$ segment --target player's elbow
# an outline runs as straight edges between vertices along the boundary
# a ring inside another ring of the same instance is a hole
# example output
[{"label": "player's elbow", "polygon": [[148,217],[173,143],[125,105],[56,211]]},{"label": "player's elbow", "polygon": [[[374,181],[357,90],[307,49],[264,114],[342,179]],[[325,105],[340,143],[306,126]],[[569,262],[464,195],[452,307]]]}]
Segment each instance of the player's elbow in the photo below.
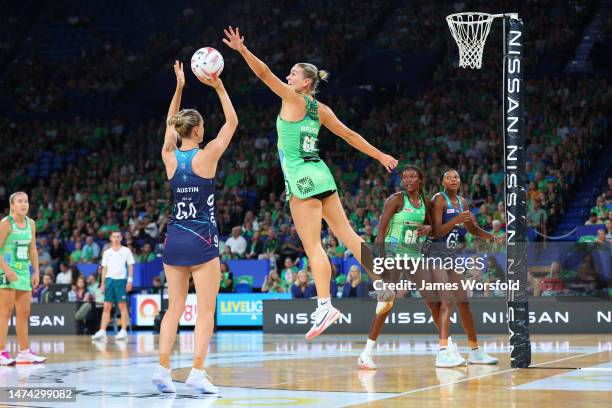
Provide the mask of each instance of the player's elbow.
[{"label": "player's elbow", "polygon": [[266,65],[264,63],[264,67],[261,70],[255,71],[256,76],[263,81],[264,81],[268,78],[271,73],[271,72],[270,68]]},{"label": "player's elbow", "polygon": [[237,115],[234,114],[229,117],[226,118],[226,123],[228,127],[232,132],[236,130],[238,126],[239,122]]}]

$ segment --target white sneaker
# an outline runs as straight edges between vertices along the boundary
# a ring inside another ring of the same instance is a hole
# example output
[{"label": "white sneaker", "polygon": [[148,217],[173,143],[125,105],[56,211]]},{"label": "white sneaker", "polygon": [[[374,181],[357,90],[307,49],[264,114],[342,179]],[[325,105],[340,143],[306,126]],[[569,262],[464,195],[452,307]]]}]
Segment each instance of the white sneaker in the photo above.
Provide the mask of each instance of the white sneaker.
[{"label": "white sneaker", "polygon": [[332,306],[327,306],[325,307],[318,307],[311,315],[311,317],[314,321],[313,325],[310,329],[305,336],[307,340],[310,340],[317,336],[321,334],[341,316],[340,311]]},{"label": "white sneaker", "polygon": [[19,351],[16,360],[16,364],[37,364],[42,363],[46,361],[46,357],[39,356],[34,353],[29,349]]},{"label": "white sneaker", "polygon": [[436,358],[435,367],[445,368],[454,367],[460,366],[465,364],[465,360],[460,356],[458,356],[456,351],[451,348],[447,348],[438,352]]},{"label": "white sneaker", "polygon": [[468,357],[468,362],[471,364],[483,364],[488,365],[497,364],[498,362],[497,358],[495,358],[489,355],[484,351],[479,348],[475,350],[471,350]]},{"label": "white sneaker", "polygon": [[188,386],[194,389],[198,392],[202,394],[218,394],[218,388],[212,384],[209,380],[205,370],[199,370],[192,368],[192,369],[185,383]]},{"label": "white sneaker", "polygon": [[171,370],[164,367],[160,365],[158,365],[155,370],[152,377],[151,382],[155,385],[159,392],[166,393],[176,393],[176,388],[173,382],[171,375]]},{"label": "white sneaker", "polygon": [[126,330],[122,329],[117,333],[116,337],[115,335],[115,340],[127,340],[128,336],[128,334]]},{"label": "white sneaker", "polygon": [[458,349],[457,345],[451,342],[449,342],[448,346],[448,350],[454,354],[457,359],[462,361],[463,362],[459,365],[464,365],[466,364],[466,360],[463,357],[458,351]]},{"label": "white sneaker", "polygon": [[10,366],[15,364],[16,362],[14,359],[10,358],[10,353],[9,355],[8,351],[2,351],[4,352],[0,353],[0,366]]},{"label": "white sneaker", "polygon": [[100,330],[95,333],[95,334],[91,336],[91,339],[94,341],[102,341],[107,339],[106,331]]},{"label": "white sneaker", "polygon": [[372,354],[369,354],[364,351],[360,355],[358,360],[358,364],[361,370],[376,370],[378,366],[374,363]]}]

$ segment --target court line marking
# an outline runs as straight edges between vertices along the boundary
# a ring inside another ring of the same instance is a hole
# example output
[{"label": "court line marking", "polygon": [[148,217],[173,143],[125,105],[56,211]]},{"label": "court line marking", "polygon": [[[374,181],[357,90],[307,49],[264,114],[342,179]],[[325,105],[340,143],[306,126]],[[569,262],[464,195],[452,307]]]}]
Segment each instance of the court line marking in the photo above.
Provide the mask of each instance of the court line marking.
[{"label": "court line marking", "polygon": [[[463,379],[452,382],[441,384],[434,385],[404,392],[398,394],[394,396],[385,397],[377,400],[376,402],[387,399],[395,398],[420,392],[457,384],[473,380],[479,379],[496,375],[516,371],[521,369],[519,368],[512,368],[510,369],[502,370],[478,376]],[[559,362],[576,358],[584,357],[600,353],[603,351],[609,351],[607,350],[604,350],[568,357],[551,361],[540,363],[530,366],[531,367],[535,367]],[[355,406],[353,405],[346,405],[349,406]]]}]

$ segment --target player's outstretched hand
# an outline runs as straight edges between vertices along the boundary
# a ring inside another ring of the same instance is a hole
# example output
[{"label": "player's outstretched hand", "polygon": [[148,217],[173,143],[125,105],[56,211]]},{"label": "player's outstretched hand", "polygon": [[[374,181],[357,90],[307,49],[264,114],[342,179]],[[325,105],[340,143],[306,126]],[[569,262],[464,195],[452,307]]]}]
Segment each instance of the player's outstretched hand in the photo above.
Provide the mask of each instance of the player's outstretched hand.
[{"label": "player's outstretched hand", "polygon": [[379,159],[379,161],[386,169],[389,173],[394,169],[396,168],[398,164],[398,160],[391,156],[387,154],[383,154]]},{"label": "player's outstretched hand", "polygon": [[215,89],[219,89],[223,87],[223,84],[221,80],[218,75],[213,75],[211,79],[208,79],[204,77],[197,76],[198,80],[206,85],[210,86]]},{"label": "player's outstretched hand", "polygon": [[243,51],[244,45],[244,37],[240,35],[239,29],[237,26],[235,30],[229,25],[228,29],[224,29],[224,32],[227,38],[224,38],[223,41],[226,45],[235,50],[239,52]]},{"label": "player's outstretched hand", "polygon": [[183,88],[185,84],[185,77],[183,69],[183,63],[176,60],[173,67],[174,67],[174,71],[176,76],[177,83],[177,87]]}]

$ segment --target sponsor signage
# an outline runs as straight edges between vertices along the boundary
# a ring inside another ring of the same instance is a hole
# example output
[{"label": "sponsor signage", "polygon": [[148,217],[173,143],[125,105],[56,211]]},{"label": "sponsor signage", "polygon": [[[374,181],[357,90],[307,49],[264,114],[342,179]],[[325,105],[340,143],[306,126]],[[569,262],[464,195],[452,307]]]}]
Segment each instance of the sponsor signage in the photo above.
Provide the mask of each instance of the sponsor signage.
[{"label": "sponsor signage", "polygon": [[287,293],[245,293],[243,294],[219,294],[217,298],[216,316],[217,326],[263,326],[263,299],[291,299],[291,294]]},{"label": "sponsor signage", "polygon": [[[530,332],[538,334],[609,333],[612,326],[612,302],[603,300],[599,301],[575,301],[557,300],[552,299],[535,299],[529,302],[529,318]],[[306,333],[312,325],[310,316],[316,305],[313,300],[294,299],[289,301],[281,300],[267,300],[263,301],[264,332],[289,334]],[[426,305],[422,301],[411,299],[398,299],[386,322],[383,332],[387,334],[438,333]],[[331,334],[367,334],[375,313],[376,299],[334,299],[334,304],[342,313],[341,318],[325,332]],[[508,334],[508,321],[507,304],[504,298],[488,298],[486,299],[472,299],[470,303],[478,334]],[[451,333],[464,333],[456,307],[451,314]]]},{"label": "sponsor signage", "polygon": [[[133,325],[137,326],[150,327],[154,326],[154,320],[161,308],[160,303],[161,299],[159,294],[151,295],[145,295],[140,294],[132,296],[132,310],[131,317]],[[195,326],[195,322],[197,318],[197,299],[195,294],[188,294],[183,314],[179,322],[179,326]]]},{"label": "sponsor signage", "polygon": [[[29,334],[34,335],[76,334],[76,323],[75,319],[76,307],[76,303],[47,303],[43,304],[33,303],[31,306],[31,312],[29,320]],[[15,330],[16,318],[14,314],[9,320],[9,335],[15,335]]]}]

